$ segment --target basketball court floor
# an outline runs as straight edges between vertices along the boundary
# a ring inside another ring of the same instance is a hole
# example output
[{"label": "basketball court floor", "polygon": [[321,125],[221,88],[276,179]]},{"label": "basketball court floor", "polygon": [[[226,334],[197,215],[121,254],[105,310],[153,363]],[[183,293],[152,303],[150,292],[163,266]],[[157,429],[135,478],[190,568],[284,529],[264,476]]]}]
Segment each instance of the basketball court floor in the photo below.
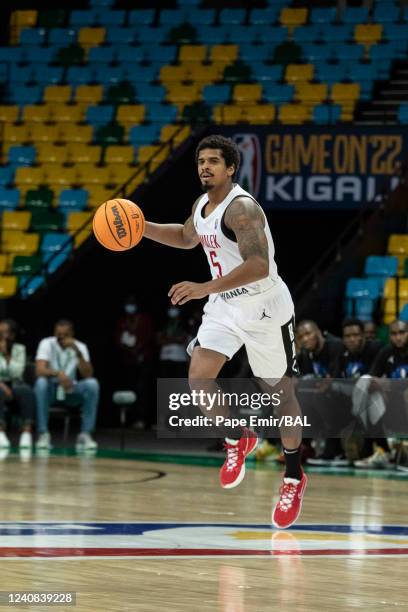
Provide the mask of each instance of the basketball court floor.
[{"label": "basketball court floor", "polygon": [[[236,490],[224,491],[218,485],[218,459],[202,456],[129,453],[101,453],[97,456],[76,456],[61,452],[48,456],[35,456],[26,462],[12,454],[0,463],[0,491],[2,515],[0,525],[0,559],[1,591],[76,592],[76,606],[58,605],[58,609],[75,609],[82,612],[139,610],[145,612],[169,611],[180,612],[260,612],[273,610],[324,611],[368,610],[372,611],[408,609],[408,498],[407,475],[389,472],[352,472],[347,469],[331,474],[321,469],[309,470],[309,484],[299,524],[287,531],[278,531],[270,527],[271,508],[280,484],[280,470],[273,465],[249,462],[246,478]],[[13,609],[47,610],[51,608],[38,605]]]}]

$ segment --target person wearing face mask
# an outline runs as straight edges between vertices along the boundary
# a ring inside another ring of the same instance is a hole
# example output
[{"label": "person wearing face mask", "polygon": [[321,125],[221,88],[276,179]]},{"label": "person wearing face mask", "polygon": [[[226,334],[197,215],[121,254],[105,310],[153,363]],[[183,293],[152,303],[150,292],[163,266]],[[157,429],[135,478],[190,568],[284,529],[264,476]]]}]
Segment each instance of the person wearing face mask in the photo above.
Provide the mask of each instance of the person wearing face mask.
[{"label": "person wearing face mask", "polygon": [[188,331],[181,318],[180,308],[171,305],[167,312],[167,320],[162,332],[158,334],[158,341],[160,348],[160,373],[162,378],[178,378],[187,376],[187,357],[186,348],[188,341]]},{"label": "person wearing face mask", "polygon": [[115,379],[117,388],[133,390],[137,396],[135,426],[141,428],[148,426],[153,422],[153,397],[154,377],[153,364],[155,345],[155,336],[153,319],[149,313],[142,309],[136,297],[131,295],[125,300],[122,313],[116,325],[114,340],[117,369]]}]

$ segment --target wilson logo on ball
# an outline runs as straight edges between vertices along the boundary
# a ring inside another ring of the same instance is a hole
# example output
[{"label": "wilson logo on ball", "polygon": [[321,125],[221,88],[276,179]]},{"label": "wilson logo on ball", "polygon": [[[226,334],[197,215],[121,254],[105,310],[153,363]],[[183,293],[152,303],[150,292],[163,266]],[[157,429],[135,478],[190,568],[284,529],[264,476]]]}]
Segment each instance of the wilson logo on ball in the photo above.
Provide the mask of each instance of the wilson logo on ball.
[{"label": "wilson logo on ball", "polygon": [[118,238],[122,239],[123,238],[127,235],[127,232],[124,226],[124,224],[117,206],[113,206],[111,209],[112,213],[113,213],[114,219],[113,223],[116,229],[116,233],[118,237]]}]

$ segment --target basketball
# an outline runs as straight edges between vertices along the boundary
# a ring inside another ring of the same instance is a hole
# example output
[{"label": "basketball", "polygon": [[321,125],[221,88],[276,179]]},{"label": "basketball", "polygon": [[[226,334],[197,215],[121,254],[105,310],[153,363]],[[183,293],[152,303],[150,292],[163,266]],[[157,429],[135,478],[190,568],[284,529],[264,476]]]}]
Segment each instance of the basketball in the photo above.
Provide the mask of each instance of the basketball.
[{"label": "basketball", "polygon": [[139,243],[142,238],[144,233],[145,221],[142,210],[132,201],[125,199],[116,199],[107,201],[98,208],[93,219],[93,231],[95,236],[99,243],[109,250],[116,251],[123,251],[131,249]]}]

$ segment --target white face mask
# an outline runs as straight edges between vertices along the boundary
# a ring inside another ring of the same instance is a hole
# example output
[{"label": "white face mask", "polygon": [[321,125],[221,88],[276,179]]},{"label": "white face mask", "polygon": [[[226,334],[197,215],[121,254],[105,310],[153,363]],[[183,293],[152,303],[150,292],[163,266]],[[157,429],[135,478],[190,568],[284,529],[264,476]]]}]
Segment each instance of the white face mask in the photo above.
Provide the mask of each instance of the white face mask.
[{"label": "white face mask", "polygon": [[137,311],[137,306],[134,304],[126,304],[124,309],[127,314],[135,314]]},{"label": "white face mask", "polygon": [[168,314],[169,318],[176,318],[179,314],[179,309],[175,308],[171,308],[168,310]]}]

